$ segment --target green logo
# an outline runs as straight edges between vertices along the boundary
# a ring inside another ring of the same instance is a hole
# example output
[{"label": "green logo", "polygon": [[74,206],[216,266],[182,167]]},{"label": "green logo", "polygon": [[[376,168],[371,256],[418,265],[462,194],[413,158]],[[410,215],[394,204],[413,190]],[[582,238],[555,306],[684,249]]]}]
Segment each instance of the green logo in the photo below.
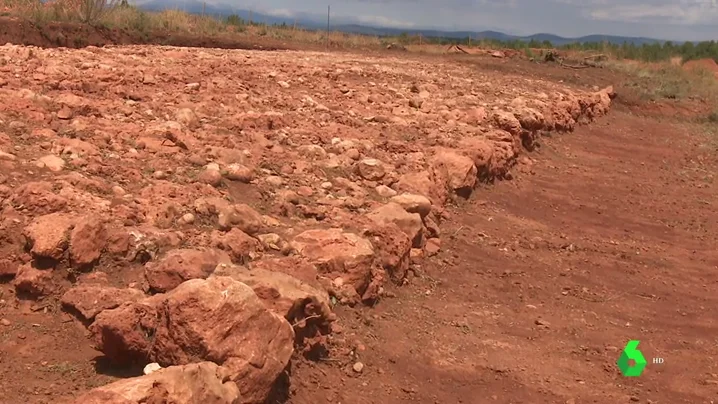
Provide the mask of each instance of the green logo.
[{"label": "green logo", "polygon": [[[627,377],[636,377],[641,375],[647,363],[642,353],[637,348],[640,341],[636,340],[630,340],[625,347],[622,354],[616,362],[623,375]],[[635,361],[633,365],[628,362],[631,360]]]}]

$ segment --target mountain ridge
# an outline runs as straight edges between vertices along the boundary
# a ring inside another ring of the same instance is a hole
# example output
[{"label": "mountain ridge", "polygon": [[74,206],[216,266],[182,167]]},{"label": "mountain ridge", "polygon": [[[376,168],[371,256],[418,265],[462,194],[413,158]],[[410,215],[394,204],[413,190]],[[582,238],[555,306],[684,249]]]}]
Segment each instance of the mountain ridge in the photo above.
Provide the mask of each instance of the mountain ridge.
[{"label": "mountain ridge", "polygon": [[[515,40],[528,41],[534,40],[540,42],[547,40],[556,46],[582,42],[608,42],[614,44],[619,44],[627,43],[637,45],[661,44],[668,41],[654,38],[599,34],[592,34],[579,37],[565,37],[548,33],[540,33],[524,36],[514,35],[494,30],[473,31],[469,30],[454,31],[428,28],[401,28],[381,26],[362,23],[351,17],[333,17],[330,21],[330,29],[337,31],[349,33],[379,36],[396,36],[404,34],[438,38],[459,39],[511,41]],[[203,4],[199,1],[190,0],[182,2],[178,9],[194,14],[204,14],[225,17],[232,15],[236,15],[244,20],[273,25],[287,24],[305,28],[322,30],[327,28],[326,17],[305,13],[297,13],[291,16],[281,16],[244,9],[236,9],[232,6]],[[139,8],[151,11],[161,11],[169,8],[162,0],[152,0],[139,4]],[[680,45],[683,41],[671,41]]]}]

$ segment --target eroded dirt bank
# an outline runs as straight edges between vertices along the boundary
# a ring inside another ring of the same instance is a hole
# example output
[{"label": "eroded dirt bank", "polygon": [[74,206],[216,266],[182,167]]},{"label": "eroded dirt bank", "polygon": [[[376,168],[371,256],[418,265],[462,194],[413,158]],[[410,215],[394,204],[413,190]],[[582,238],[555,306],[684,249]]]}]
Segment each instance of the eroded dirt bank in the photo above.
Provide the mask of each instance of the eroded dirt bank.
[{"label": "eroded dirt bank", "polygon": [[[207,48],[263,50],[296,49],[303,49],[312,46],[308,44],[298,44],[265,37],[243,37],[235,34],[221,33],[210,35],[158,31],[152,32],[144,32],[111,28],[66,22],[50,22],[38,23],[16,17],[0,17],[0,44],[6,43],[47,48],[83,48],[89,46],[128,45],[152,45]],[[321,50],[322,46],[315,46]]]}]

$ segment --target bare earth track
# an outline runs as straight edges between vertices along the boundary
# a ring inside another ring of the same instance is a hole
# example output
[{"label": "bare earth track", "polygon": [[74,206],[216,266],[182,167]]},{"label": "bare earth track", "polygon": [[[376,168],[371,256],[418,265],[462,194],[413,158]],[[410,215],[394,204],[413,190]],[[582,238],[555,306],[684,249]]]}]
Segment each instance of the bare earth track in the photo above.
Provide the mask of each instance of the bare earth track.
[{"label": "bare earth track", "polygon": [[[216,248],[255,271],[266,261],[312,287],[295,290],[254,288],[266,306],[284,316],[283,295],[308,294],[333,302],[365,299],[364,304],[335,304],[331,335],[315,339],[328,353],[317,355],[292,354],[287,391],[275,390],[268,402],[365,404],[374,403],[712,403],[718,396],[718,325],[709,311],[716,305],[718,259],[714,177],[718,161],[715,143],[680,124],[651,114],[659,107],[622,104],[621,77],[602,71],[569,72],[513,60],[378,56],[333,53],[228,51],[140,46],[52,50],[7,46],[0,50],[0,187],[0,321],[0,403],[52,403],[75,400],[93,388],[141,374],[142,367],[120,366],[92,347],[107,330],[123,323],[95,296],[72,300],[66,291],[97,284],[106,291],[161,295],[188,267],[179,262],[157,269],[174,250]],[[313,249],[302,249],[302,231],[339,227],[372,241],[372,268],[347,264],[362,242],[332,239],[327,232],[313,248],[346,264],[341,268],[319,265]],[[620,377],[615,362],[628,339],[638,339],[649,364],[641,378]],[[383,211],[383,227],[368,219],[391,200],[393,192],[423,194],[431,199],[431,214],[417,213],[418,197],[402,211]],[[162,350],[148,350],[145,363],[185,359],[177,334],[163,335],[158,327],[155,338],[166,340]],[[264,216],[256,222],[228,220],[220,201],[248,205]],[[576,120],[562,108],[576,106],[580,124],[570,134],[538,133]],[[194,332],[212,345],[214,324],[184,316],[200,325]],[[86,308],[96,308],[104,328],[87,330]],[[614,83],[618,94],[606,116],[609,92],[593,92]],[[184,327],[181,310],[166,318],[177,331]],[[257,305],[252,307],[271,329],[275,319]],[[259,341],[237,320],[236,330],[247,333],[247,345]],[[246,384],[241,390],[245,403],[257,394]],[[38,227],[32,223],[54,213],[60,215]],[[137,297],[111,298],[132,307]],[[468,200],[452,195],[475,187]],[[337,285],[337,274],[358,291]],[[664,358],[665,364],[651,365],[652,357]],[[418,240],[412,251],[407,232]],[[58,219],[76,214],[66,226]],[[278,347],[267,358],[283,357]],[[660,108],[680,111],[680,104]],[[522,116],[518,129],[511,117]],[[476,183],[477,176],[495,183]],[[236,361],[223,364],[236,371]]]}]

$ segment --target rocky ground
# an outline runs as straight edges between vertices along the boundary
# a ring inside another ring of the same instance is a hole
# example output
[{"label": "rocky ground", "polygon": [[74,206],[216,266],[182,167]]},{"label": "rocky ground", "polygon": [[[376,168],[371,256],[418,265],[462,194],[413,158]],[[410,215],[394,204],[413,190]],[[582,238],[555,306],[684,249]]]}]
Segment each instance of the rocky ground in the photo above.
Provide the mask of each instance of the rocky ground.
[{"label": "rocky ground", "polygon": [[[502,58],[481,66],[466,59],[289,51],[267,52],[139,46],[51,50],[7,45],[0,51],[0,227],[0,403],[151,403],[314,403],[475,402],[477,393],[495,402],[684,402],[706,402],[716,394],[714,323],[701,314],[714,303],[715,270],[712,170],[716,162],[704,144],[681,135],[683,128],[660,125],[624,108],[609,113],[616,95],[605,76],[561,70],[544,71]],[[672,366],[634,383],[618,376],[614,364],[622,343],[645,337],[646,355],[664,355]],[[702,368],[692,374],[684,359]]]},{"label": "rocky ground", "polygon": [[[468,66],[341,54],[229,51],[144,46],[49,50],[8,45],[2,48],[2,93],[0,146],[2,214],[1,274],[9,283],[3,294],[4,327],[22,326],[14,313],[40,311],[50,317],[68,313],[87,328],[90,339],[73,342],[97,348],[112,367],[185,366],[97,389],[76,401],[101,400],[128,390],[128,383],[147,387],[130,390],[141,396],[161,394],[150,388],[157,377],[172,385],[163,394],[175,394],[189,371],[221,402],[262,402],[278,392],[275,381],[285,371],[295,350],[315,359],[326,357],[332,330],[342,326],[331,309],[338,305],[376,305],[387,295],[387,284],[403,285],[412,276],[413,266],[441,251],[446,204],[469,196],[479,182],[508,178],[531,162],[520,152],[532,149],[543,131],[568,131],[609,111],[612,89],[584,93],[542,81],[489,73],[476,74]],[[24,346],[23,339],[7,342],[11,352]]]}]

